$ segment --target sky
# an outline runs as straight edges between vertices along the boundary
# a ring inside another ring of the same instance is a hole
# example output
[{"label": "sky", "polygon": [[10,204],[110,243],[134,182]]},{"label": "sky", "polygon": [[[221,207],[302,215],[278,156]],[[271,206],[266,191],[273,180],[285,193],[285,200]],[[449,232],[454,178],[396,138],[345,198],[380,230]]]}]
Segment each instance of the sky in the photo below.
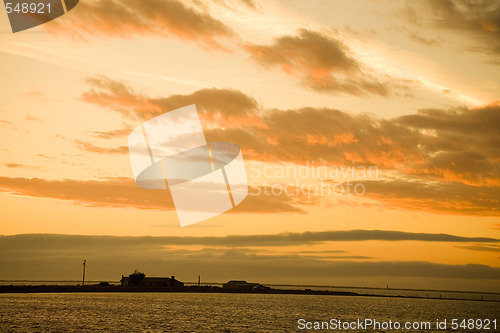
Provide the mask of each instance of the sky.
[{"label": "sky", "polygon": [[[500,3],[488,1],[445,0],[435,1],[366,1],[142,0],[86,0],[58,19],[25,31],[12,33],[6,11],[0,10],[0,208],[0,280],[79,280],[83,259],[88,261],[87,279],[115,281],[137,268],[150,276],[175,276],[182,281],[226,282],[231,279],[273,283],[500,291],[500,61]],[[233,211],[181,229],[169,191],[141,189],[134,182],[126,139],[132,130],[152,117],[195,103],[208,141],[230,141],[242,147],[250,193]]]}]

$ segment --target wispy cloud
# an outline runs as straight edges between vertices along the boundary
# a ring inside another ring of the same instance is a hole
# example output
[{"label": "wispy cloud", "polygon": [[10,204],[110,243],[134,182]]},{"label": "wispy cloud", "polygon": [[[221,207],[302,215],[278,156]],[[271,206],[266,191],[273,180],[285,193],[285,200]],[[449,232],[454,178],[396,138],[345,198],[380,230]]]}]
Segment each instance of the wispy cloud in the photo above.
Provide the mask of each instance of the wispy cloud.
[{"label": "wispy cloud", "polygon": [[124,127],[119,129],[112,130],[106,131],[94,131],[90,133],[93,136],[97,138],[104,139],[112,139],[127,136],[132,132],[132,128],[126,124],[124,124]]},{"label": "wispy cloud", "polygon": [[5,163],[4,165],[9,168],[18,169],[28,169],[39,170],[40,168],[40,167],[28,165],[17,163]]},{"label": "wispy cloud", "polygon": [[498,2],[485,0],[476,1],[458,0],[444,0],[440,1],[428,1],[428,3],[438,17],[436,19],[436,23],[443,28],[452,29],[462,32],[469,32],[483,43],[483,48],[488,49],[496,54],[500,53],[500,5]]},{"label": "wispy cloud", "polygon": [[[401,179],[399,180],[369,180],[361,182],[366,190],[364,196],[368,198],[375,199],[384,205],[390,207],[395,207],[413,210],[422,210],[437,213],[442,213],[464,215],[491,216],[500,216],[500,187],[486,187],[476,186],[455,182],[431,182]],[[360,182],[355,181],[351,183],[353,187]]]},{"label": "wispy cloud", "polygon": [[194,245],[237,248],[256,247],[280,247],[285,246],[308,245],[329,242],[387,241],[392,242],[408,241],[431,242],[462,243],[486,243],[490,245],[500,243],[500,239],[488,237],[467,237],[454,235],[381,230],[349,230],[345,231],[327,231],[292,233],[249,235],[209,236],[176,236],[154,237],[136,237],[96,236],[92,237],[73,235],[69,236],[61,235],[31,235],[3,236],[4,243],[12,240],[32,239],[27,248],[42,246],[47,242],[57,247],[70,242],[76,247],[88,247],[91,241],[94,246],[127,247],[138,247],[147,246],[154,247]]},{"label": "wispy cloud", "polygon": [[419,26],[424,26],[443,31],[453,32],[469,39],[470,43],[468,50],[484,52],[497,56],[500,51],[500,4],[495,1],[481,0],[477,1],[459,0],[443,0],[437,1],[429,0],[420,2],[407,2],[406,15],[410,22]]},{"label": "wispy cloud", "polygon": [[477,251],[486,252],[500,252],[500,246],[495,244],[490,244],[492,245],[469,245],[457,246],[457,248],[461,248],[467,250]]},{"label": "wispy cloud", "polygon": [[[103,181],[90,180],[86,181],[65,179],[66,180],[48,180],[36,178],[16,178],[0,177],[0,190],[14,195],[19,195],[37,198],[46,198],[62,200],[68,200],[76,204],[94,207],[129,207],[154,210],[174,210],[172,199],[168,191],[143,189],[137,186],[133,180],[128,178],[114,178]],[[258,195],[250,195],[235,209],[229,213],[304,213],[301,207],[304,200],[303,196],[290,196],[285,193],[271,197],[265,195],[263,190],[257,191],[251,187],[250,192],[262,193]]]},{"label": "wispy cloud", "polygon": [[42,119],[40,117],[29,114],[28,113],[25,117],[25,120],[34,122],[43,123]]},{"label": "wispy cloud", "polygon": [[208,12],[198,10],[181,1],[175,0],[165,0],[161,1],[151,0],[136,1],[132,0],[96,0],[94,1],[86,1],[79,3],[78,10],[74,11],[67,20],[55,20],[46,25],[51,32],[66,34],[75,37],[84,38],[85,35],[103,35],[127,38],[137,35],[155,35],[168,37],[172,36],[186,40],[196,42],[206,47],[221,49],[218,39],[222,37],[229,37],[234,34],[231,29],[222,22],[212,16]]},{"label": "wispy cloud", "polygon": [[11,121],[3,120],[5,119],[0,119],[0,125],[7,127],[14,128],[12,129],[17,129],[17,128]]},{"label": "wispy cloud", "polygon": [[92,143],[78,140],[75,141],[75,142],[80,150],[89,152],[105,154],[125,154],[129,152],[128,148],[127,146],[111,147],[103,147],[97,146]]}]

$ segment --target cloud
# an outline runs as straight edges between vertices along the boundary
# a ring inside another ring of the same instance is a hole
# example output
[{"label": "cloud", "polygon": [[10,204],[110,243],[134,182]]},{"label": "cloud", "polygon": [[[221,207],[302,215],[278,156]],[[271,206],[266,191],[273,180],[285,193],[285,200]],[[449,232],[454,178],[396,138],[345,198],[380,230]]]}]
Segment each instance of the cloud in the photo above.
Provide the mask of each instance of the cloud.
[{"label": "cloud", "polygon": [[461,248],[467,250],[477,251],[486,252],[500,252],[500,246],[498,245],[492,244],[490,245],[472,245],[456,246],[457,248]]},{"label": "cloud", "polygon": [[[407,241],[461,243],[500,243],[499,239],[488,237],[467,237],[448,234],[437,234],[379,230],[349,230],[347,231],[326,231],[295,233],[288,233],[253,235],[205,236],[130,237],[106,236],[97,236],[90,238],[86,236],[40,235],[21,235],[10,238],[4,235],[4,239],[26,238],[33,239],[26,248],[40,249],[44,248],[50,249],[54,246],[63,246],[67,243],[71,243],[76,247],[78,243],[83,247],[98,247],[107,246],[121,248],[139,248],[146,246],[161,248],[167,246],[198,246],[244,248],[249,247],[274,247],[308,245],[329,242],[385,241],[392,242]],[[50,243],[50,246],[45,243]]]},{"label": "cloud", "polygon": [[351,186],[356,186],[356,184],[363,184],[365,190],[364,197],[375,199],[384,203],[388,206],[416,210],[423,210],[437,213],[441,212],[452,214],[486,216],[500,216],[500,187],[485,187],[475,186],[454,182],[428,182],[402,179],[400,180],[368,180],[360,182],[351,182]]},{"label": "cloud", "polygon": [[359,96],[371,94],[387,96],[389,92],[387,82],[381,82],[374,78],[364,66],[356,60],[347,46],[338,40],[320,33],[301,28],[296,36],[283,36],[276,38],[271,46],[247,44],[244,48],[257,63],[267,68],[279,68],[286,73],[299,77],[305,86],[319,92],[330,93],[344,93]]},{"label": "cloud", "polygon": [[9,121],[1,119],[0,118],[0,123],[2,124],[9,125],[13,125],[13,123]]},{"label": "cloud", "polygon": [[254,0],[212,0],[213,2],[223,6],[234,11],[246,11],[249,9],[256,10],[256,11],[261,9],[260,5],[256,4]]},{"label": "cloud", "polygon": [[[174,206],[169,192],[164,190],[157,190],[143,189],[137,186],[133,180],[128,178],[112,178],[105,181],[98,181],[90,180],[86,181],[65,179],[66,180],[47,180],[36,178],[16,178],[0,177],[0,191],[6,192],[12,195],[18,195],[37,198],[46,198],[71,201],[76,204],[94,207],[129,207],[154,210],[173,210]],[[294,213],[304,213],[300,207],[303,200],[302,196],[289,196],[284,192],[278,196],[270,197],[263,195],[250,195],[235,209],[228,212],[233,213],[279,213],[283,212]],[[256,190],[250,188],[251,192]]]},{"label": "cloud", "polygon": [[198,111],[203,119],[208,122],[216,122],[218,126],[242,127],[246,125],[261,126],[261,122],[257,116],[260,106],[254,98],[245,94],[238,90],[227,88],[223,89],[213,88],[206,88],[187,95],[171,95],[167,97],[151,98],[135,92],[133,89],[123,83],[110,79],[105,76],[101,76],[86,79],[92,88],[81,96],[84,101],[102,106],[121,113],[127,117],[142,120],[146,120],[177,108],[192,104],[196,104]]},{"label": "cloud", "polygon": [[[194,103],[199,109],[208,141],[227,141],[237,143],[242,149],[245,159],[273,163],[294,163],[300,165],[359,167],[376,166],[382,173],[389,171],[404,179],[400,183],[385,179],[370,184],[367,195],[397,207],[427,208],[434,212],[441,212],[478,215],[497,214],[498,196],[500,185],[500,112],[500,104],[496,103],[477,108],[423,109],[413,114],[387,119],[377,117],[369,113],[351,113],[331,108],[265,109],[252,97],[238,90],[213,88],[196,91],[191,94],[152,98],[136,93],[128,86],[105,77],[88,80],[93,88],[84,95],[84,99],[141,121],[176,108]],[[107,149],[88,145],[88,150],[105,152]],[[127,150],[121,146],[123,154]]]},{"label": "cloud", "polygon": [[354,159],[358,162],[376,164],[382,167],[389,167],[420,160],[424,157],[415,144],[419,138],[419,134],[389,120],[378,119],[369,114],[353,114],[330,108],[303,108],[292,110],[264,110],[255,99],[238,90],[210,88],[201,90],[185,95],[172,95],[167,97],[151,98],[135,92],[124,84],[105,77],[87,79],[92,89],[83,94],[82,98],[86,101],[120,112],[126,116],[145,120],[185,105],[196,104],[204,122],[214,126],[208,126],[207,135],[214,141],[231,141],[239,144],[251,158],[262,160],[292,161],[300,163],[321,160],[331,163],[341,163],[349,159]]},{"label": "cloud", "polygon": [[[337,283],[342,277],[350,278],[345,283],[359,277],[373,281],[383,276],[383,281],[393,281],[398,277],[407,277],[413,286],[426,278],[441,278],[449,281],[466,280],[462,287],[468,289],[476,281],[497,289],[500,276],[500,268],[473,264],[451,265],[417,261],[371,261],[340,259],[318,259],[307,256],[260,254],[256,250],[240,248],[234,249],[207,248],[197,249],[175,249],[164,246],[172,243],[172,237],[123,237],[101,236],[39,235],[16,235],[12,236],[0,236],[0,265],[5,268],[0,273],[1,279],[77,279],[81,277],[81,258],[87,258],[89,279],[101,279],[105,276],[109,279],[118,280],[122,274],[127,274],[137,267],[150,275],[175,275],[183,280],[196,277],[201,273],[203,278],[213,281],[226,281],[232,279],[245,279],[264,283],[274,281],[305,283],[332,281],[332,276]],[[186,237],[185,245],[192,242],[193,237]],[[185,237],[177,237],[180,241]]]},{"label": "cloud", "polygon": [[497,129],[500,125],[500,103],[495,103],[479,108],[472,109],[462,108],[448,110],[432,109],[421,110],[414,114],[404,116],[394,119],[396,123],[418,133],[418,141],[414,144],[419,146],[420,151],[427,156],[425,163],[415,163],[413,171],[421,175],[428,175],[451,181],[457,181],[472,185],[500,186],[500,133]]},{"label": "cloud", "polygon": [[25,117],[25,120],[30,121],[41,123],[43,123],[42,119],[40,117],[31,115],[29,114],[28,113]]},{"label": "cloud", "polygon": [[207,137],[212,141],[231,141],[240,145],[248,158],[267,161],[282,161],[303,164],[307,161],[322,161],[329,164],[343,164],[351,162],[375,165],[380,168],[400,170],[411,176],[461,182],[471,185],[500,186],[500,134],[497,130],[500,126],[500,104],[492,104],[480,108],[430,109],[420,110],[416,113],[391,119],[381,119],[367,113],[354,114],[330,108],[302,108],[289,110],[263,109],[256,100],[240,91],[231,89],[203,89],[187,95],[173,95],[161,98],[151,98],[137,93],[122,83],[103,77],[88,80],[94,88],[82,95],[85,100],[144,120],[185,105],[196,104],[207,127]]},{"label": "cloud", "polygon": [[235,213],[262,212],[285,213],[305,213],[303,207],[314,203],[314,197],[312,201],[306,191],[296,194],[290,195],[285,192],[281,192],[276,195],[267,195],[264,193],[270,193],[271,190],[269,186],[249,186],[249,193],[243,202],[228,212]]},{"label": "cloud", "polygon": [[231,29],[219,20],[211,16],[208,12],[195,9],[178,0],[144,0],[140,1],[130,0],[94,0],[79,3],[78,10],[73,13],[65,20],[59,20],[51,22],[47,26],[50,31],[57,33],[63,33],[75,37],[84,38],[85,35],[101,35],[126,38],[136,35],[155,35],[168,37],[173,36],[186,40],[196,42],[206,47],[221,48],[217,40],[221,37],[230,37],[233,33]]},{"label": "cloud", "polygon": [[264,126],[260,128],[246,127],[242,129],[213,129],[207,132],[207,137],[212,141],[231,141],[241,145],[247,158],[272,162],[291,162],[305,165],[307,161],[330,165],[374,165],[381,169],[396,170],[402,177],[447,182],[457,182],[473,186],[500,187],[500,134],[497,130],[500,126],[500,104],[493,104],[481,108],[471,109],[463,108],[444,110],[422,110],[414,114],[390,119],[381,119],[368,114],[353,114],[334,109],[324,108],[304,108],[289,110],[267,110],[260,116]]},{"label": "cloud", "polygon": [[97,138],[104,139],[112,139],[127,136],[132,132],[132,128],[126,124],[124,124],[124,128],[107,131],[94,131],[90,134]]},{"label": "cloud", "polygon": [[159,196],[157,191],[151,190],[145,190],[135,185],[132,180],[124,178],[120,178],[104,181],[56,180],[47,180],[36,178],[16,178],[0,177],[0,187],[2,191],[12,194],[40,198],[47,198],[65,200],[69,200],[79,204],[90,206],[131,207],[146,209],[151,209],[170,210],[173,208],[171,199],[164,190],[165,196]]},{"label": "cloud", "polygon": [[469,32],[473,34],[484,43],[484,47],[496,53],[500,52],[500,5],[498,2],[485,0],[474,1],[462,0],[443,0],[441,1],[428,1],[431,7],[438,16],[437,23],[444,28],[455,29],[464,32]]},{"label": "cloud", "polygon": [[21,168],[30,169],[39,170],[40,168],[41,167],[32,166],[16,163],[5,163],[4,165],[9,168],[14,168],[16,169]]},{"label": "cloud", "polygon": [[148,98],[140,94],[135,93],[133,89],[121,82],[107,78],[106,76],[95,77],[87,78],[86,82],[93,87],[82,95],[82,99],[86,102],[96,104],[119,112],[129,117],[137,117],[140,119],[149,119],[163,112],[162,109],[158,106],[151,103]]},{"label": "cloud", "polygon": [[4,126],[5,127],[9,127],[17,130],[17,128],[12,122],[2,119],[0,119],[0,125]]},{"label": "cloud", "polygon": [[410,38],[414,40],[427,46],[434,46],[439,45],[439,43],[436,39],[432,38],[429,38],[425,37],[421,34],[415,31],[409,31],[408,34]]},{"label": "cloud", "polygon": [[124,84],[105,77],[87,79],[91,89],[82,95],[83,100],[120,112],[125,116],[145,120],[177,108],[195,103],[204,123],[213,126],[208,126],[207,135],[211,141],[231,141],[239,144],[249,157],[259,160],[278,160],[304,163],[308,160],[323,160],[330,163],[343,163],[347,156],[355,157],[365,163],[392,166],[406,161],[422,159],[420,154],[410,140],[417,137],[411,131],[399,126],[393,125],[390,121],[377,119],[368,114],[356,115],[330,108],[302,108],[294,110],[264,110],[254,98],[238,90],[210,88],[204,89],[185,95],[172,95],[167,97],[151,98],[135,92]]},{"label": "cloud", "polygon": [[351,165],[374,165],[382,169],[394,169],[420,161],[425,162],[426,156],[418,147],[420,135],[409,129],[398,125],[389,120],[378,119],[369,114],[353,114],[330,108],[302,108],[289,110],[266,110],[261,116],[261,120],[264,126],[260,128],[248,126],[242,129],[234,128],[216,128],[206,131],[207,138],[211,141],[231,141],[241,146],[247,159],[271,162],[288,162],[305,165],[309,162],[318,165],[334,166]]},{"label": "cloud", "polygon": [[[437,1],[429,0],[425,2],[411,2],[411,5],[406,8],[407,15],[411,22],[422,25],[423,24],[446,31],[455,32],[461,36],[467,36],[470,40],[470,45],[469,50],[487,52],[496,56],[500,51],[500,5],[497,1],[481,0],[472,1],[466,0],[443,0]],[[417,19],[416,12],[418,11],[420,16],[426,20]],[[415,4],[421,8],[417,10],[413,7]]]},{"label": "cloud", "polygon": [[96,153],[105,154],[128,154],[129,150],[127,146],[111,147],[112,148],[107,147],[103,147],[97,146],[89,142],[79,141],[81,140],[76,140],[75,142],[80,150],[85,151]]},{"label": "cloud", "polygon": [[[498,185],[500,172],[498,163],[500,135],[496,129],[500,126],[500,104],[494,104],[474,109],[460,108],[444,110],[440,109],[425,109],[413,114],[391,119],[380,119],[368,113],[354,114],[330,108],[303,108],[288,110],[264,110],[255,99],[238,90],[209,88],[200,90],[191,94],[152,98],[136,93],[128,86],[105,77],[100,77],[87,80],[94,87],[83,95],[83,99],[139,119],[144,120],[185,105],[196,104],[204,120],[218,124],[208,133],[216,139],[226,139],[235,142],[248,151],[254,159],[300,162],[321,160],[330,163],[354,162],[377,165],[382,168],[408,167],[408,172],[477,184]],[[235,125],[244,121],[245,126]]]},{"label": "cloud", "polygon": [[252,9],[256,10],[258,7],[254,1],[252,0],[239,0],[239,2],[243,3],[243,4]]}]

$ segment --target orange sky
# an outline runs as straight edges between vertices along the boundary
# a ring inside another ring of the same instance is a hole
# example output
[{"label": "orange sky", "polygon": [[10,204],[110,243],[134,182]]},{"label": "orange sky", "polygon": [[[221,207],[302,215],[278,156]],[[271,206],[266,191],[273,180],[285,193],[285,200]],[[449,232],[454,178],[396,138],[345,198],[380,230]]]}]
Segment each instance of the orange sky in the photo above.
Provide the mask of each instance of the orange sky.
[{"label": "orange sky", "polygon": [[[212,281],[237,278],[286,283],[291,282],[385,286],[389,280],[405,287],[499,290],[500,268],[500,135],[500,87],[498,6],[485,1],[471,6],[460,0],[412,2],[369,1],[339,2],[222,0],[205,2],[88,0],[52,22],[13,35],[5,11],[0,11],[0,58],[2,62],[0,102],[0,203],[2,211],[0,246],[8,250],[0,261],[11,273],[0,270],[0,279],[24,279],[34,275],[27,267],[33,261],[50,263],[62,277],[80,276],[63,264],[85,258],[96,267],[94,279],[112,279],[138,267],[152,275],[173,274],[185,280],[195,280],[197,264]],[[231,141],[242,147],[251,194],[235,211],[181,229],[167,192],[140,189],[133,182],[127,147],[127,134],[147,119],[189,104],[196,104],[208,141]],[[108,245],[95,235],[110,235],[134,243],[124,236],[162,236],[151,244],[137,237],[145,256],[138,259],[113,242]],[[229,242],[231,235],[279,237],[269,243],[256,245],[252,237],[245,246]],[[327,190],[347,183],[363,185],[363,195],[341,194]],[[58,234],[61,240],[40,239],[38,245],[23,250],[30,241],[21,234]],[[88,243],[97,242],[95,249],[67,241],[64,235],[86,235]],[[225,272],[223,263],[238,262],[239,271]],[[311,271],[292,278],[286,273],[302,267]],[[350,173],[372,167],[378,172],[361,175]],[[353,232],[357,237],[334,234],[330,231]],[[293,237],[307,237],[313,232],[313,240],[297,241]],[[388,238],[375,230],[396,232]],[[220,237],[210,242],[192,237]],[[43,272],[35,278],[56,278]],[[287,192],[272,193],[273,187]]]}]

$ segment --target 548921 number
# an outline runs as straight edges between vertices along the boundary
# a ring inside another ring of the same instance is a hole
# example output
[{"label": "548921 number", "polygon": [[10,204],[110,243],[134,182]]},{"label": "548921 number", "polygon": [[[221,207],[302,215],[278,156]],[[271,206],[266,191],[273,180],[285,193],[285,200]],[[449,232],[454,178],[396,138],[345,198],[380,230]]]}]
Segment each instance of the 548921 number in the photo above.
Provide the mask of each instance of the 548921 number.
[{"label": "548921 number", "polygon": [[464,329],[465,330],[491,330],[489,329],[496,330],[497,328],[497,320],[495,319],[492,320],[488,319],[462,319],[464,320],[456,319],[452,319],[451,326],[452,330]]},{"label": "548921 number", "polygon": [[15,4],[7,2],[5,5],[7,13],[8,14],[15,12],[13,13],[36,13],[40,14],[51,13],[51,4],[37,3],[34,2],[30,3],[24,2],[26,3],[18,3],[13,6]]}]

